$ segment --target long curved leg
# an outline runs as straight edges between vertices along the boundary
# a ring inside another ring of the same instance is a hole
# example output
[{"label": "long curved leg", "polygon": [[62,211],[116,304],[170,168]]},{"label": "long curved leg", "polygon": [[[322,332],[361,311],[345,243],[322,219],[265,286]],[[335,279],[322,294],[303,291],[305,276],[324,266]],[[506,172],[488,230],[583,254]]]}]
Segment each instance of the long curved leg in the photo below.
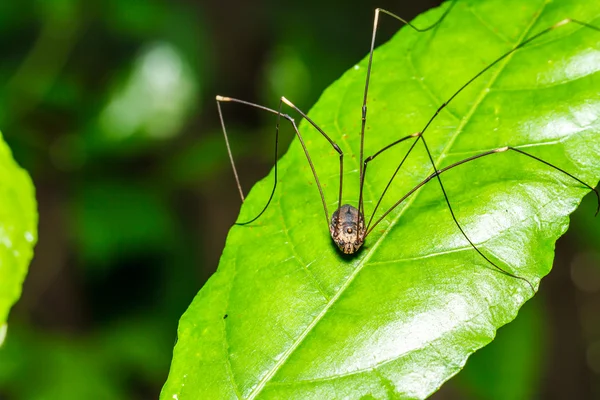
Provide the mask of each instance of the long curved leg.
[{"label": "long curved leg", "polygon": [[[360,170],[359,179],[360,184],[359,193],[358,210],[359,210],[357,218],[364,214],[363,193],[363,189],[367,165],[371,161],[378,155],[388,149],[403,141],[419,135],[420,133],[403,138],[388,145],[363,161],[364,157],[364,137],[366,125],[368,92],[373,62],[373,57],[380,14],[385,14],[408,26],[418,32],[424,32],[432,29],[439,25],[449,13],[455,5],[457,0],[452,0],[451,4],[444,12],[436,22],[429,26],[422,28],[416,26],[399,16],[384,9],[380,8],[375,8],[374,20],[368,62],[364,91],[362,107],[362,115],[360,137],[360,153],[359,166]],[[415,142],[407,153],[391,178],[379,200],[370,218],[369,223],[372,219],[384,196],[395,177],[406,159],[416,144]]]},{"label": "long curved leg", "polygon": [[[422,140],[426,150],[429,153],[424,136],[425,132],[441,111],[459,94],[470,84],[498,63],[519,49],[540,37],[560,27],[570,23],[574,23],[593,30],[600,32],[600,28],[578,20],[567,18],[541,31],[529,38],[522,41],[510,50],[503,54],[475,75],[464,84],[447,100],[442,104],[430,118],[420,133],[419,139]],[[385,195],[392,182],[395,178],[402,164],[415,147],[413,144],[407,152],[401,163],[389,180],[380,198],[378,205]],[[394,141],[374,154],[378,155],[387,150],[393,147],[402,141]],[[446,11],[441,18],[444,18],[454,4],[452,4]],[[437,169],[430,154],[429,154],[432,165],[435,171]],[[407,22],[397,17],[395,18],[406,24]],[[371,49],[370,60],[372,57],[372,53],[373,49]],[[434,24],[437,25],[441,19]],[[392,14],[386,11],[385,14]],[[375,213],[378,207],[372,212]],[[365,102],[366,100],[366,90],[365,92]],[[368,77],[367,84],[368,86]]]},{"label": "long curved leg", "polygon": [[367,228],[366,237],[370,234],[377,225],[393,210],[417,190],[435,177],[439,182],[443,192],[445,200],[454,221],[462,234],[474,250],[498,270],[507,275],[527,282],[535,293],[533,285],[526,279],[513,274],[505,270],[492,261],[481,251],[478,248],[467,235],[456,217],[440,178],[441,174],[458,166],[477,159],[494,154],[506,152],[510,150],[544,164],[560,172],[593,191],[596,195],[598,202],[597,215],[600,210],[600,194],[597,189],[591,186],[575,176],[556,166],[540,158],[529,153],[514,147],[508,146],[488,151],[475,155],[454,163],[440,170],[437,170],[413,188],[399,200],[376,221],[372,226]]},{"label": "long curved leg", "polygon": [[362,107],[362,117],[360,139],[360,156],[359,165],[361,169],[361,182],[362,182],[364,150],[364,136],[366,124],[367,112],[367,106],[368,92],[372,68],[374,51],[379,20],[379,16],[381,13],[387,15],[408,26],[418,32],[424,32],[432,29],[439,25],[452,9],[456,3],[456,0],[453,0],[450,5],[436,22],[429,26],[424,28],[417,27],[410,22],[384,9],[376,8],[375,11],[372,35],[367,70]]},{"label": "long curved leg", "polygon": [[[431,117],[422,131],[422,135],[418,137],[422,142],[434,171],[437,171],[437,167],[423,134],[442,109],[446,107],[454,98],[472,82],[496,64],[520,48],[540,37],[562,26],[572,23],[578,24],[584,27],[600,32],[600,28],[594,26],[574,19],[567,18],[547,28],[518,44],[512,49],[498,58],[468,81],[444,103],[438,109],[432,117]],[[475,250],[485,259],[497,268],[500,269],[497,265],[492,262],[473,244],[460,225],[455,215],[440,176],[436,174],[437,180],[439,184],[450,212],[455,223],[462,234]],[[550,163],[521,150],[511,147],[506,147],[505,150],[512,150],[524,155],[528,156],[553,168],[574,179],[595,192],[598,199],[598,208],[600,211],[600,196],[597,190],[569,173],[557,167]],[[597,209],[596,215],[599,213]]]},{"label": "long curved leg", "polygon": [[[363,163],[363,173],[361,177],[359,199],[359,212],[364,213],[363,194],[364,180],[365,182],[368,163],[374,160],[375,158],[386,150],[394,146],[407,140],[417,138],[411,146],[411,150],[415,146],[421,134],[420,132],[403,137],[380,150],[374,154],[366,158]],[[393,180],[403,165],[411,151],[408,151],[399,164],[380,197],[375,206],[367,224],[367,230],[377,210],[380,205],[384,195],[387,191]]]},{"label": "long curved leg", "polygon": [[[281,101],[287,105],[292,108],[302,116],[306,120],[318,131],[323,135],[333,148],[339,155],[339,165],[340,174],[339,185],[338,210],[342,205],[343,175],[343,157],[344,155],[342,150],[317,124],[302,111],[286,98],[282,96]],[[327,215],[328,223],[329,225],[329,218]]]},{"label": "long curved leg", "polygon": [[250,220],[240,223],[236,222],[236,225],[245,225],[254,222],[265,212],[273,198],[277,186],[278,168],[278,146],[280,121],[281,117],[290,122],[303,148],[315,180],[321,199],[324,209],[327,226],[329,226],[329,215],[321,184],[319,180],[311,158],[302,136],[299,131],[294,119],[290,115],[281,113],[281,108],[284,103],[294,109],[324,136],[332,146],[340,154],[340,177],[339,204],[341,207],[343,170],[343,152],[335,142],[313,121],[309,118],[299,109],[288,100],[283,97],[280,99],[279,110],[275,110],[261,105],[234,98],[220,96],[216,96],[217,107],[229,157],[238,189],[242,202],[244,201],[244,196],[230,146],[221,107],[221,102],[231,102],[245,105],[275,114],[277,118],[275,133],[274,182],[272,191],[267,202],[259,214]]},{"label": "long curved leg", "polygon": [[[424,134],[430,125],[444,108],[460,93],[470,84],[498,63],[522,47],[544,35],[558,28],[566,25],[572,23],[600,32],[600,28],[595,26],[575,19],[567,18],[553,25],[522,41],[510,50],[500,56],[490,64],[476,74],[459,88],[451,97],[442,104],[430,118],[418,136],[416,141],[412,144],[388,182],[371,216],[367,225],[367,234],[370,232],[369,227],[376,211],[391,184],[395,178],[399,170],[420,139],[422,141],[427,154],[434,171],[437,170],[436,164],[427,145]],[[404,138],[391,143],[380,150],[372,158],[380,154],[402,142]],[[441,178],[438,175],[437,179],[451,211],[451,207],[446,195]],[[468,237],[465,235],[457,221],[456,222],[458,227],[469,241]],[[366,163],[362,168],[366,172]],[[361,177],[361,186],[365,180]],[[389,210],[383,215],[385,216],[391,211]],[[382,218],[381,218],[374,224],[377,225]],[[537,161],[546,162],[540,159]],[[365,102],[366,100],[366,90],[365,92]],[[371,52],[370,58],[373,56]],[[546,164],[555,167],[548,163]],[[395,208],[394,205],[391,209]],[[445,13],[442,18],[446,15]]]}]

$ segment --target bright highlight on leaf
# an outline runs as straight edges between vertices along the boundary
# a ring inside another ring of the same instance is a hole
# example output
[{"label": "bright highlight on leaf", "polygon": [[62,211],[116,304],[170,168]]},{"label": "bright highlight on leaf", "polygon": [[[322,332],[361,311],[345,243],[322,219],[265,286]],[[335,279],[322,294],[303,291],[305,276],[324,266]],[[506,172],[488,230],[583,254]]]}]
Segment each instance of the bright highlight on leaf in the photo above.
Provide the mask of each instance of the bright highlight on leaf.
[{"label": "bright highlight on leaf", "polygon": [[[525,282],[501,274],[472,249],[453,222],[438,184],[433,180],[397,208],[373,231],[356,257],[342,257],[330,239],[316,187],[300,145],[296,140],[280,162],[279,184],[272,205],[256,223],[231,229],[217,272],[201,290],[181,320],[170,374],[162,392],[162,399],[233,398],[247,399],[426,398],[463,367],[469,355],[492,340],[497,328],[511,321],[532,292]],[[472,83],[442,111],[424,135],[439,169],[484,151],[509,146],[523,149],[595,185],[600,178],[600,65],[592,54],[600,49],[600,32],[568,23],[512,54]],[[442,24],[427,33],[418,33],[406,28],[375,52],[370,92],[365,156],[402,137],[420,131],[439,106],[477,73],[520,42],[568,17],[600,26],[600,3],[584,1],[459,0]],[[451,169],[442,178],[458,220],[474,243],[495,263],[537,285],[551,269],[555,242],[568,228],[568,217],[589,190],[548,166],[513,152],[503,152]],[[366,68],[365,59],[328,88],[308,115],[339,144],[346,155],[343,203],[358,203],[360,116]],[[324,190],[329,209],[337,207],[338,158],[329,145],[308,123],[300,124]],[[375,218],[433,171],[422,145],[418,145],[388,192]],[[365,215],[368,219],[380,194],[408,147],[402,145],[370,164],[365,189]],[[244,203],[239,220],[249,220],[263,208],[272,187],[272,175],[256,185]],[[448,3],[415,19],[415,26],[426,26],[438,20]]]}]

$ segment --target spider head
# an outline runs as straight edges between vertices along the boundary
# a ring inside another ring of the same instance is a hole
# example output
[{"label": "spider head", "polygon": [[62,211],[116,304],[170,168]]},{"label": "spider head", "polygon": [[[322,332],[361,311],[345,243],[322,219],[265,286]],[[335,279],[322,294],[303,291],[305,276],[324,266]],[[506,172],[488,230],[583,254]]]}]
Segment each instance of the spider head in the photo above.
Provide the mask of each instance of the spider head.
[{"label": "spider head", "polygon": [[364,217],[356,208],[347,204],[342,206],[333,213],[330,225],[330,232],[333,240],[341,251],[346,254],[353,254],[361,247],[364,241],[365,232]]}]

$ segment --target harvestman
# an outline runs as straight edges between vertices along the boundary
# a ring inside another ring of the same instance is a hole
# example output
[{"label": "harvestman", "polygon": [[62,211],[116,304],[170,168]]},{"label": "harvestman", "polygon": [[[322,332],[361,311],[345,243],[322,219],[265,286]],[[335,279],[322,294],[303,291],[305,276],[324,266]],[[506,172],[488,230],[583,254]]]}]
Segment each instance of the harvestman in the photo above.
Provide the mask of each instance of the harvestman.
[{"label": "harvestman", "polygon": [[[343,151],[314,121],[285,97],[281,97],[278,110],[273,109],[239,99],[221,96],[216,96],[218,111],[228,153],[242,202],[244,197],[230,147],[221,108],[221,102],[232,102],[242,104],[272,113],[277,115],[275,140],[274,185],[267,203],[258,215],[250,220],[235,225],[247,225],[257,220],[267,209],[274,195],[277,184],[277,170],[279,127],[281,117],[289,121],[303,149],[315,180],[322,202],[328,227],[332,238],[339,250],[346,254],[354,254],[362,245],[367,237],[384,218],[412,194],[435,177],[438,182],[453,220],[460,232],[476,252],[500,272],[508,276],[525,281],[535,293],[533,285],[525,278],[510,273],[493,262],[476,246],[465,232],[456,217],[441,179],[441,174],[455,167],[489,155],[512,151],[541,163],[569,177],[580,184],[595,192],[598,202],[597,215],[600,210],[600,195],[597,189],[564,170],[542,159],[515,147],[506,146],[487,151],[461,160],[441,169],[437,168],[425,139],[424,133],[440,112],[461,92],[470,84],[499,62],[523,46],[556,29],[569,24],[576,24],[600,33],[600,28],[578,20],[568,18],[560,21],[553,25],[522,41],[477,73],[444,102],[430,118],[422,130],[394,141],[368,157],[364,158],[364,136],[367,117],[367,100],[376,36],[380,14],[385,14],[410,27],[418,32],[425,32],[440,24],[456,4],[454,0],[439,19],[433,24],[425,28],[419,28],[395,14],[379,8],[375,10],[374,20],[362,107],[362,117],[360,135],[360,180],[358,208],[348,204],[342,205],[343,171]],[[302,136],[294,119],[287,114],[282,113],[283,103],[291,108],[310,123],[330,144],[339,155],[339,189],[338,208],[330,218],[322,188],[311,158]],[[391,177],[381,195],[366,225],[364,215],[363,190],[368,164],[378,156],[398,144],[411,139],[414,141]],[[434,172],[428,176],[403,196],[373,223],[373,217],[392,182],[408,157],[419,141],[423,144]]]}]

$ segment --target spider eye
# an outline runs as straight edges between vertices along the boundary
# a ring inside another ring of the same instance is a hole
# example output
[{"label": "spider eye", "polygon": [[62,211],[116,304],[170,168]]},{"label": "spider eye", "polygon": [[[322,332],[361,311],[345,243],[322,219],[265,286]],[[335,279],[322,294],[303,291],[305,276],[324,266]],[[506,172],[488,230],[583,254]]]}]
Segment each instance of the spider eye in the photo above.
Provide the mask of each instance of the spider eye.
[{"label": "spider eye", "polygon": [[347,228],[347,233],[351,234],[353,232],[352,228]]}]

